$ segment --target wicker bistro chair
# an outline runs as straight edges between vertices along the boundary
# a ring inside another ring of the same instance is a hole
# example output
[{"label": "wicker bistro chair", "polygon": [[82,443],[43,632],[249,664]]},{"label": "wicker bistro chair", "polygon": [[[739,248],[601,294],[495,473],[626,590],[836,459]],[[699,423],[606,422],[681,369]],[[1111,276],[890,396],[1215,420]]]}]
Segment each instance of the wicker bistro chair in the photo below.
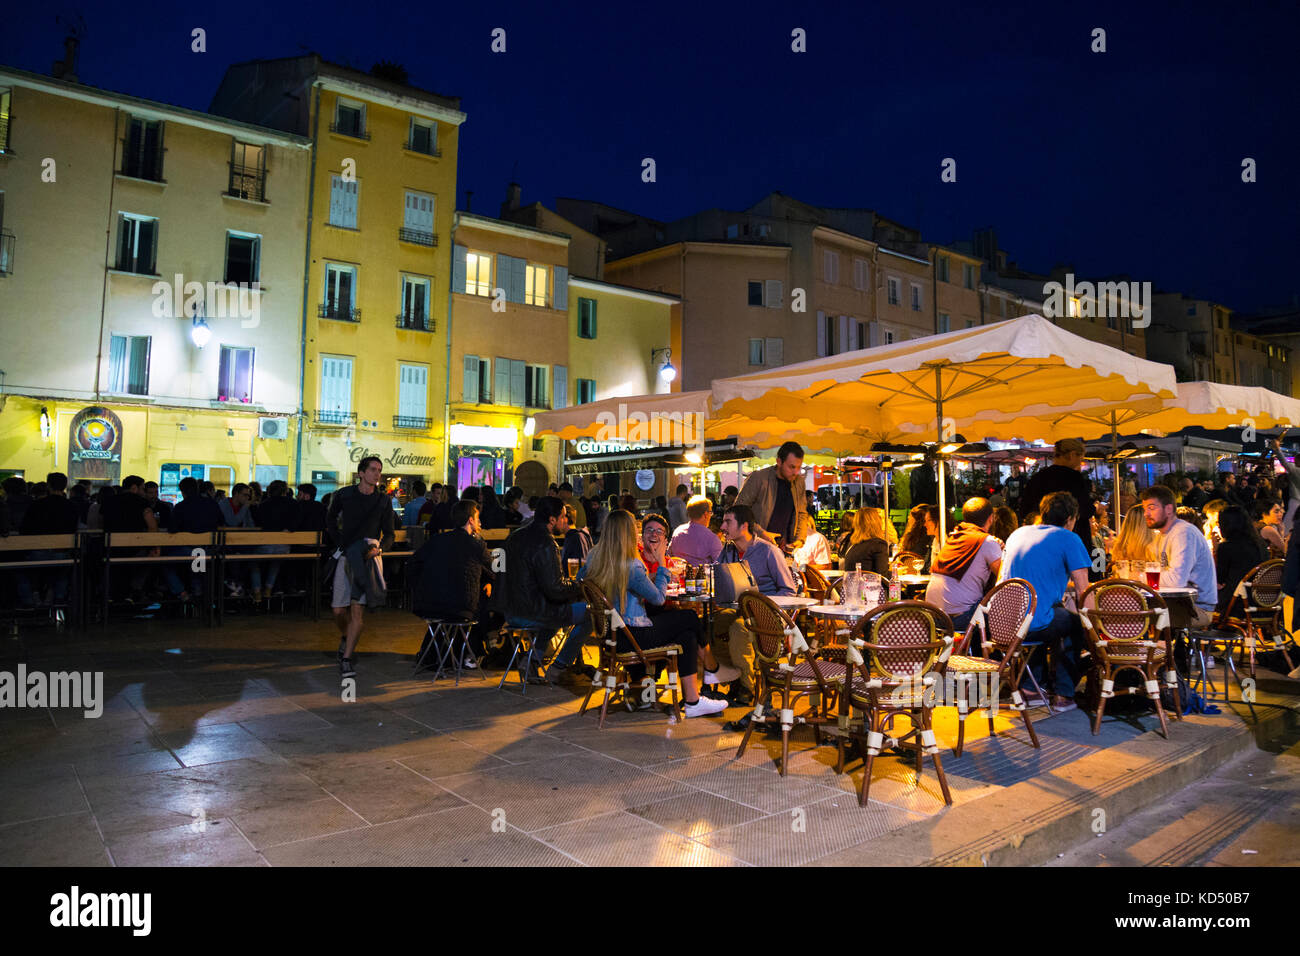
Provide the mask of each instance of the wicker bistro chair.
[{"label": "wicker bistro chair", "polygon": [[1172,668],[1168,611],[1162,601],[1156,606],[1150,596],[1127,581],[1103,580],[1090,586],[1080,598],[1080,616],[1093,661],[1091,680],[1099,680],[1092,733],[1099,734],[1106,700],[1115,697],[1115,676],[1126,671],[1137,672],[1143,679],[1141,684],[1127,688],[1128,693],[1144,693],[1154,705],[1161,724],[1162,734],[1168,740],[1168,723],[1161,698],[1160,671],[1165,668],[1165,679],[1175,698],[1175,713],[1181,715],[1176,672]]},{"label": "wicker bistro chair", "polygon": [[[600,646],[599,667],[578,714],[584,715],[597,688],[604,688],[598,727],[602,730],[611,700],[617,697],[631,708],[635,707],[634,696],[638,692],[631,687],[628,668],[639,663],[646,667],[648,683],[640,691],[653,693],[656,703],[661,693],[653,673],[653,664],[666,661],[668,672],[668,688],[671,693],[673,717],[681,720],[678,659],[684,649],[678,644],[642,649],[629,628],[598,586],[589,580],[582,580],[581,585],[592,623],[593,636]],[[620,633],[626,637],[632,649],[621,653],[616,649]]]},{"label": "wicker bistro chair", "polygon": [[831,586],[827,579],[816,568],[806,567],[803,572],[804,582],[804,589],[808,596],[820,600],[824,600],[827,592]]},{"label": "wicker bistro chair", "polygon": [[[936,696],[935,685],[942,677],[954,646],[952,620],[940,609],[921,601],[903,601],[879,605],[858,623],[846,654],[847,704],[864,712],[863,724],[859,727],[841,718],[841,722],[864,754],[864,775],[858,803],[867,806],[874,759],[884,750],[910,742],[916,748],[916,769],[919,780],[925,755],[932,757],[946,804],[953,802],[943,769],[931,719]],[[912,728],[897,737],[893,723],[905,716]],[[874,638],[870,642],[862,638],[863,633]]]},{"label": "wicker bistro chair", "polygon": [[[1036,609],[1036,592],[1028,581],[1018,578],[1009,578],[993,587],[976,607],[967,631],[947,663],[945,679],[950,679],[955,691],[959,723],[958,741],[953,754],[960,758],[963,749],[965,724],[971,707],[970,687],[987,681],[987,698],[976,697],[975,709],[980,709],[982,699],[987,699],[989,736],[995,736],[994,712],[1003,690],[1009,690],[1011,710],[1020,714],[1034,748],[1040,747],[1028,709],[1018,687],[1028,665],[1028,655],[1022,645]],[[973,636],[978,631],[983,636],[979,655],[967,655]]]},{"label": "wicker bistro chair", "polygon": [[[756,592],[746,592],[739,597],[739,610],[746,627],[752,631],[757,669],[755,681],[755,702],[750,721],[737,752],[737,758],[743,755],[757,725],[779,725],[782,733],[781,775],[786,776],[789,752],[789,735],[795,724],[807,724],[813,726],[815,743],[821,744],[821,726],[836,723],[835,711],[843,676],[830,662],[817,659],[800,631],[786,614],[769,598]],[[795,715],[795,705],[806,697],[810,706],[803,714]],[[779,696],[781,701],[779,709],[774,705],[773,698]]]},{"label": "wicker bistro chair", "polygon": [[[1249,655],[1250,676],[1256,677],[1256,652],[1280,652],[1286,662],[1288,671],[1295,669],[1289,650],[1292,646],[1292,639],[1282,620],[1283,591],[1282,582],[1285,562],[1281,559],[1271,559],[1260,564],[1245,575],[1237,587],[1227,607],[1216,623],[1218,629],[1236,632],[1241,635],[1241,652]],[[1225,690],[1227,685],[1227,671],[1230,665],[1230,653],[1225,653]]]},{"label": "wicker bistro chair", "polygon": [[[1081,608],[1090,605],[1105,611],[1129,612],[1147,610],[1155,611],[1165,624],[1166,650],[1166,669],[1164,673],[1164,687],[1173,703],[1172,713],[1176,720],[1182,720],[1181,687],[1173,653],[1172,633],[1168,624],[1170,619],[1166,601],[1158,591],[1141,581],[1112,578],[1097,582],[1087,590],[1079,601]],[[1096,708],[1100,696],[1102,677],[1088,681],[1087,696],[1090,707]],[[1092,657],[1091,651],[1085,647],[1082,657]]]}]

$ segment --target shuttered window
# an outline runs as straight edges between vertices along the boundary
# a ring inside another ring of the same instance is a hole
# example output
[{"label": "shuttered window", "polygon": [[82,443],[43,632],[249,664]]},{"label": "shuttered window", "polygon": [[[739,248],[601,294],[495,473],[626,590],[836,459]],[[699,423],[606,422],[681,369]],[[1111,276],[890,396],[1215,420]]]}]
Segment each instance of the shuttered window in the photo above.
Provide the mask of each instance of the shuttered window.
[{"label": "shuttered window", "polygon": [[359,188],[359,182],[355,180],[345,181],[341,175],[331,175],[330,207],[329,224],[345,228],[356,229]]},{"label": "shuttered window", "polygon": [[331,418],[339,422],[346,422],[352,410],[352,380],[353,360],[349,357],[338,357],[321,355],[321,398],[318,416],[327,421]]},{"label": "shuttered window", "polygon": [[395,424],[399,427],[423,427],[427,416],[428,368],[422,365],[399,364],[399,384],[398,411],[399,421]]}]

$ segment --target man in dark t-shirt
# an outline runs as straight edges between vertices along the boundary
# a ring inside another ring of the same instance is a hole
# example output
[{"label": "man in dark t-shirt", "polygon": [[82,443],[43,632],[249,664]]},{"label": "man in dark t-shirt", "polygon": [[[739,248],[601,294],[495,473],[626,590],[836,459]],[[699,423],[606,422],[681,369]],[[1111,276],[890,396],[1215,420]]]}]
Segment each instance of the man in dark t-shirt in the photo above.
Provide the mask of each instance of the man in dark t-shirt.
[{"label": "man in dark t-shirt", "polygon": [[1019,509],[1022,525],[1030,515],[1038,513],[1041,500],[1049,494],[1060,491],[1069,492],[1075,499],[1078,506],[1078,514],[1074,530],[1084,545],[1086,552],[1091,555],[1095,546],[1091,536],[1091,519],[1095,514],[1090,480],[1080,472],[1086,448],[1080,439],[1068,438],[1056,442],[1053,464],[1038,471],[1029,479],[1020,497]]},{"label": "man in dark t-shirt", "polygon": [[124,533],[158,531],[157,520],[149,503],[142,493],[144,481],[140,476],[130,475],[123,480],[120,493],[114,496],[103,506],[102,517],[104,529],[111,533]]},{"label": "man in dark t-shirt", "polygon": [[[56,472],[47,475],[46,481],[48,492],[46,496],[33,501],[27,510],[20,529],[23,535],[63,535],[76,533],[78,526],[77,508],[65,495],[67,476]],[[52,588],[52,601],[57,606],[66,602],[70,574],[66,568],[54,567],[46,570],[38,579],[43,590],[47,583]],[[24,572],[18,572],[15,583],[20,607],[29,607],[33,604],[32,579]],[[68,557],[67,552],[53,551],[28,552],[28,557],[33,560],[55,560]]]}]

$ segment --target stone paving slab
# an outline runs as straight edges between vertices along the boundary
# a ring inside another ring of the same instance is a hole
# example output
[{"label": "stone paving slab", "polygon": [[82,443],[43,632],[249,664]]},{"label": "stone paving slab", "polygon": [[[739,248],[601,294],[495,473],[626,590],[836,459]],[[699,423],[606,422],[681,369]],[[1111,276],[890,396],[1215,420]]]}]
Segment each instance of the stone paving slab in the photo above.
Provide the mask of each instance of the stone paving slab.
[{"label": "stone paving slab", "polygon": [[[354,703],[341,700],[335,657],[338,635],[330,621],[276,616],[238,617],[212,630],[194,622],[135,621],[106,630],[0,642],[0,669],[104,669],[105,710],[96,721],[69,710],[0,710],[0,865],[816,865],[1041,863],[1090,835],[1091,812],[1099,806],[1118,820],[1195,781],[1267,735],[1233,710],[1172,723],[1169,741],[1152,732],[1154,718],[1135,712],[1109,714],[1095,737],[1085,713],[1033,713],[1042,748],[1032,749],[1020,719],[1003,711],[992,739],[984,718],[968,720],[965,754],[955,758],[956,712],[937,710],[935,726],[954,806],[944,804],[933,765],[886,753],[874,762],[869,805],[858,807],[864,762],[853,755],[839,775],[833,741],[817,746],[808,727],[795,730],[783,776],[779,738],[756,733],[739,759],[740,734],[721,730],[744,711],[673,723],[663,713],[611,710],[601,731],[595,711],[577,715],[586,685],[497,690],[498,671],[453,682],[410,675],[423,628],[412,615],[382,610],[367,616]],[[1274,802],[1261,798],[1217,825],[1226,841],[1209,865],[1253,865],[1275,856],[1243,854],[1232,840],[1294,844],[1300,813],[1289,790]],[[1280,721],[1297,705],[1297,683],[1271,676],[1261,682],[1261,722]],[[1196,848],[1154,834],[1142,852],[1183,861]]]}]

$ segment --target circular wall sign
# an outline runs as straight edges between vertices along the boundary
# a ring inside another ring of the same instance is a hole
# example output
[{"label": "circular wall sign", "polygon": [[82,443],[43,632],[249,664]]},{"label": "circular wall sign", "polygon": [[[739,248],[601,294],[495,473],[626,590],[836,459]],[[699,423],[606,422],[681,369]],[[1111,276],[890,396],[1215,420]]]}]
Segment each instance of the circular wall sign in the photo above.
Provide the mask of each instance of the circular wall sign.
[{"label": "circular wall sign", "polygon": [[642,469],[635,472],[635,483],[638,488],[643,491],[648,491],[655,485],[655,474],[653,470],[646,469]]}]

